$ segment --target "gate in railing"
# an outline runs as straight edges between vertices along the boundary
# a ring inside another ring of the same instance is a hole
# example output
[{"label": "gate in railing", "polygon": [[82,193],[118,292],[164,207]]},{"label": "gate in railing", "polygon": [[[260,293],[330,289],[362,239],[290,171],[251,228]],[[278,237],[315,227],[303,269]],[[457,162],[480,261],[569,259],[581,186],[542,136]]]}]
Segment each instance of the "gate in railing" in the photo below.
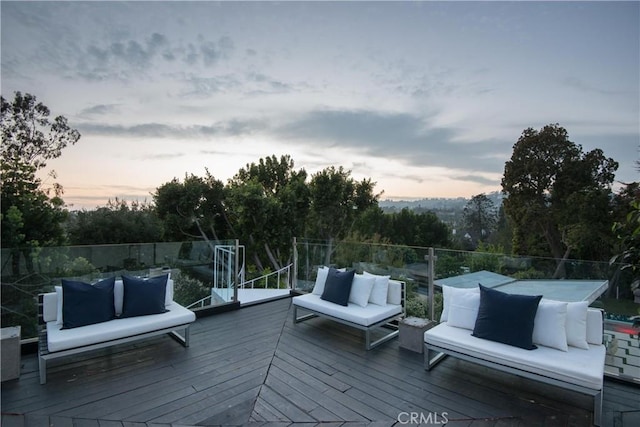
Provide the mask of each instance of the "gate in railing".
[{"label": "gate in railing", "polygon": [[213,279],[212,298],[219,297],[225,302],[229,302],[237,299],[236,285],[244,283],[245,275],[245,247],[236,243],[236,245],[217,245],[214,247],[213,272]]}]

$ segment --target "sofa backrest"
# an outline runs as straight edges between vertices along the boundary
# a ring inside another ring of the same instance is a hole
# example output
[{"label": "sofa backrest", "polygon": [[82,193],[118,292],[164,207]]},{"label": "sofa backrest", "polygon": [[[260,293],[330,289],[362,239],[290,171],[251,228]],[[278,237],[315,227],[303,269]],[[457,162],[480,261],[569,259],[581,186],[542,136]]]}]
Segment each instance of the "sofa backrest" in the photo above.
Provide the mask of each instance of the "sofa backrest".
[{"label": "sofa backrest", "polygon": [[[62,286],[55,286],[56,292],[42,294],[41,304],[40,323],[43,324],[49,322],[56,321],[62,325]],[[122,312],[124,292],[123,284],[122,280],[116,280],[114,287],[114,303],[116,315],[120,315]],[[165,299],[165,307],[173,303],[174,289],[173,279],[169,278],[167,281],[167,285]]]}]

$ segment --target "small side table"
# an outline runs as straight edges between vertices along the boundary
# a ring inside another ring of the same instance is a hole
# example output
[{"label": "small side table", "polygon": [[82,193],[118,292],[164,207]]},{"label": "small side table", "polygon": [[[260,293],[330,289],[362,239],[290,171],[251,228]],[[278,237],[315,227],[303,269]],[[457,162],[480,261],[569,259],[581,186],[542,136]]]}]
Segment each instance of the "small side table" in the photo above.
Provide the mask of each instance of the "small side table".
[{"label": "small side table", "polygon": [[427,319],[415,317],[407,317],[399,322],[399,343],[400,347],[418,353],[423,353],[424,341],[424,332],[437,324],[437,323]]},{"label": "small side table", "polygon": [[0,376],[2,382],[19,378],[21,365],[21,350],[20,346],[21,330],[21,326],[11,327],[1,328],[1,340],[0,344],[1,358]]}]

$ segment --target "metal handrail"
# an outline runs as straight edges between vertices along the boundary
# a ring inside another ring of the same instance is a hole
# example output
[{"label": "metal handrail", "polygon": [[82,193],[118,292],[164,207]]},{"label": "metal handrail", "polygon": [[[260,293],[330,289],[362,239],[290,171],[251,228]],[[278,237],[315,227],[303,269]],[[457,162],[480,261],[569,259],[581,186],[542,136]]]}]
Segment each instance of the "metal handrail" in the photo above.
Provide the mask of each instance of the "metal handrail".
[{"label": "metal handrail", "polygon": [[254,279],[249,280],[242,283],[239,288],[244,289],[255,289],[255,283],[264,279],[265,283],[264,286],[265,290],[268,287],[269,277],[277,275],[277,279],[278,289],[280,288],[280,279],[282,274],[286,271],[287,279],[287,288],[291,288],[291,280],[290,282],[291,274],[291,269],[294,263],[290,263],[290,264],[278,270]]},{"label": "metal handrail", "polygon": [[[277,275],[277,279],[278,289],[280,288],[281,277],[286,271],[287,279],[287,288],[290,288],[291,269],[293,265],[292,263],[278,270],[259,277],[244,282],[239,285],[239,288],[246,289],[255,289],[255,283],[264,279],[265,284],[264,286],[265,290],[268,286],[269,281],[269,277]],[[186,306],[187,310],[196,307],[201,308],[211,304],[212,295],[209,295],[201,299]]]},{"label": "metal handrail", "polygon": [[210,300],[212,299],[212,295],[208,295],[208,296],[201,299],[197,301],[186,306],[187,309],[190,309],[199,305],[198,309],[199,308],[201,308],[207,305],[210,305],[210,302],[209,304],[205,304],[205,301]]}]

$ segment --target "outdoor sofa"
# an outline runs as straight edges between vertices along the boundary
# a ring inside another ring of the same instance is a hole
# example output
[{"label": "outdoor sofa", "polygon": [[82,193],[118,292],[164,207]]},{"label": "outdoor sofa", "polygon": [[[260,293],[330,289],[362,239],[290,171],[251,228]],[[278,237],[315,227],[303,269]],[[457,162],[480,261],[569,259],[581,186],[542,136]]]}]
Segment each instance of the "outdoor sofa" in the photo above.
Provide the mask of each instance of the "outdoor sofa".
[{"label": "outdoor sofa", "polygon": [[[397,336],[399,332],[397,322],[405,315],[405,283],[397,280],[391,280],[389,276],[375,275],[367,273],[357,274],[353,271],[341,271],[326,267],[320,267],[318,273],[314,288],[310,293],[293,297],[293,319],[295,324],[319,316],[362,330],[365,334],[365,347],[368,351]],[[383,331],[383,335],[372,341],[374,331]],[[300,309],[311,313],[297,316]]]},{"label": "outdoor sofa", "polygon": [[91,285],[79,282],[63,280],[62,286],[56,286],[56,291],[39,295],[39,322],[41,329],[39,336],[39,372],[41,385],[46,383],[47,364],[49,360],[134,341],[162,334],[169,334],[185,347],[189,347],[189,326],[196,318],[194,312],[173,301],[173,280],[166,274],[157,277],[142,279],[123,276],[122,280],[116,280],[112,277]]},{"label": "outdoor sofa", "polygon": [[[593,396],[593,423],[601,426],[603,378],[606,350],[603,344],[603,314],[601,310],[589,308],[587,301],[570,303],[541,299],[532,313],[513,301],[521,295],[509,295],[495,290],[479,289],[460,289],[443,286],[444,306],[440,324],[424,332],[424,357],[425,369],[429,370],[447,355],[513,374]],[[515,342],[510,342],[510,334],[514,336]],[[500,322],[497,327],[491,322]]]}]

